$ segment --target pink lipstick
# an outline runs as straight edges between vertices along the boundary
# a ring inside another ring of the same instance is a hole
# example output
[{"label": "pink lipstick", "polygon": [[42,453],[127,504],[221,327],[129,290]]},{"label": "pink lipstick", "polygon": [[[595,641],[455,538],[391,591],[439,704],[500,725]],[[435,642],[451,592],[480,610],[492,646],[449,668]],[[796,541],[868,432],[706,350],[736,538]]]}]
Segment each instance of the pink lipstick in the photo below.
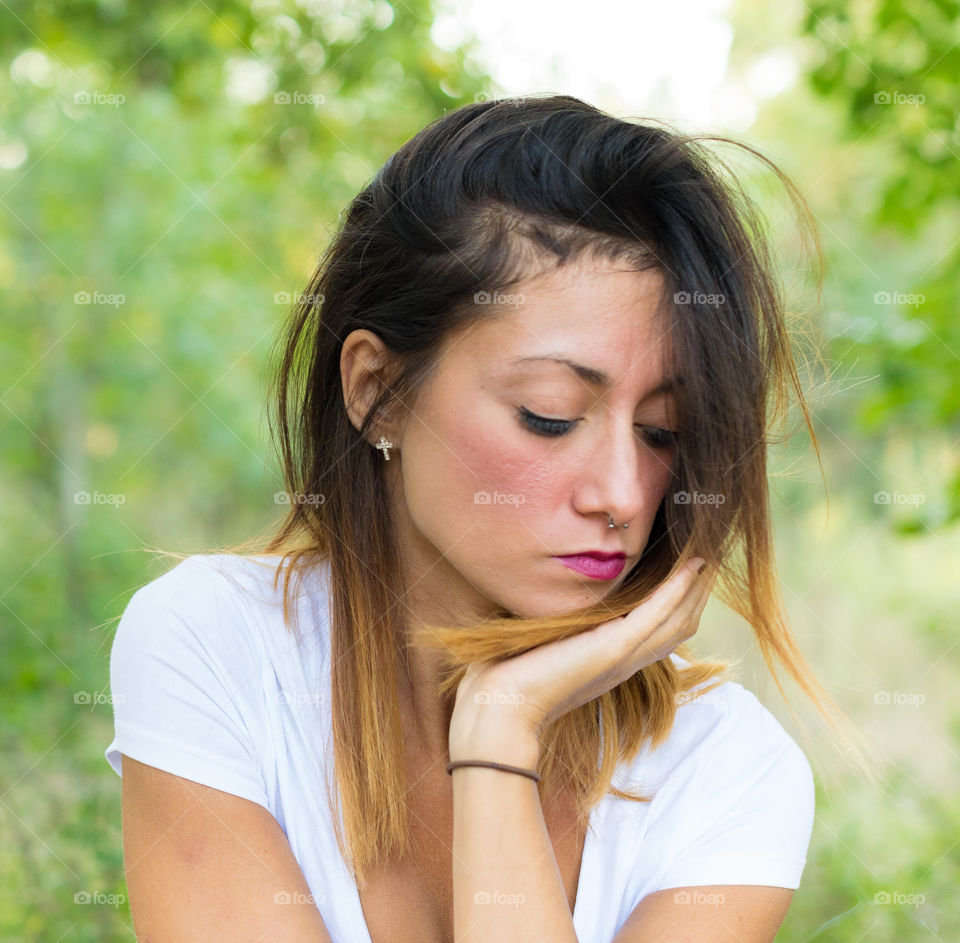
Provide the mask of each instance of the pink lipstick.
[{"label": "pink lipstick", "polygon": [[606,580],[612,580],[621,573],[625,565],[626,560],[624,554],[606,554],[598,552],[555,557],[562,563],[569,568],[595,579]]}]

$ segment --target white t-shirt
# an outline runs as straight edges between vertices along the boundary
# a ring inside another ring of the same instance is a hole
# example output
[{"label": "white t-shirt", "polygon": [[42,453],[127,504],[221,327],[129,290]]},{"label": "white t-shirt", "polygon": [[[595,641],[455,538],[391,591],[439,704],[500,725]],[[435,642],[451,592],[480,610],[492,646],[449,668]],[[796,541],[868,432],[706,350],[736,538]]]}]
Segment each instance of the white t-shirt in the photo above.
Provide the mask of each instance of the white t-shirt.
[{"label": "white t-shirt", "polygon": [[[329,708],[329,566],[325,564],[304,578],[298,603],[300,642],[282,622],[282,576],[275,591],[272,582],[277,558],[214,554],[189,557],[135,592],[123,614],[112,647],[110,666],[116,735],[104,753],[113,770],[121,774],[121,753],[174,774],[256,802],[270,811],[283,829],[334,943],[370,943],[357,888],[336,845],[325,785],[327,775],[332,785],[332,729]],[[613,784],[655,797],[647,804],[607,796],[590,812],[573,919],[580,943],[609,943],[641,898],[663,888],[719,884],[753,884],[798,888],[803,871],[814,818],[814,780],[806,756],[769,711],[740,683],[728,682],[680,706],[668,741],[654,752],[645,745],[632,763],[619,766]]]}]

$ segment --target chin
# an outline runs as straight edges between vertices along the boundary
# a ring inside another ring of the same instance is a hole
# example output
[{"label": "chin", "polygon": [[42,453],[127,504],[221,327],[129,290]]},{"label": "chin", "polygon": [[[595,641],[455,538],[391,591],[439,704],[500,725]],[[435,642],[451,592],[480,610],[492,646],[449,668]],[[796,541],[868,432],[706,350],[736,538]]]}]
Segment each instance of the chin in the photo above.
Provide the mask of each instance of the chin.
[{"label": "chin", "polygon": [[562,594],[558,593],[540,602],[527,600],[512,607],[508,606],[504,607],[516,618],[525,619],[550,618],[564,615],[575,610],[586,607],[596,601],[592,598],[581,602],[576,601],[571,594],[565,600]]}]

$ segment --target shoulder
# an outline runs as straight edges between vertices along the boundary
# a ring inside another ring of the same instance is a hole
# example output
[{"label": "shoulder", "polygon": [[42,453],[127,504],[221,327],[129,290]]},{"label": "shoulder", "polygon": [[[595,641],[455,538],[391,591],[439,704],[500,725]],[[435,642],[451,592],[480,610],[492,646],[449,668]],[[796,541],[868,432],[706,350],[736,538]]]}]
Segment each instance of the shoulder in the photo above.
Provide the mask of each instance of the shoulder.
[{"label": "shoulder", "polygon": [[186,557],[162,574],[153,578],[136,590],[130,600],[130,604],[173,607],[199,603],[204,609],[231,602],[231,580],[244,571],[242,558],[226,554],[195,554]]},{"label": "shoulder", "polygon": [[[220,554],[192,554],[136,590],[125,609],[117,635],[135,634],[135,627],[144,633],[161,624],[164,632],[184,634],[192,630],[199,632],[207,639],[246,647],[248,653],[262,646],[266,634],[276,632],[276,622],[283,620],[285,575],[277,557]],[[327,568],[323,566],[312,569],[291,598],[295,605],[304,597],[317,612],[322,612],[321,603],[326,601]],[[310,619],[310,624],[315,626],[318,620]]]},{"label": "shoulder", "polygon": [[628,869],[636,880],[636,898],[661,888],[722,884],[762,884],[798,888],[815,816],[815,781],[806,755],[769,709],[750,690],[731,680],[679,702],[668,739],[655,750],[644,748],[616,785],[652,798],[648,804],[625,802],[620,812],[632,823],[631,861],[643,860],[642,866],[630,865]]},{"label": "shoulder", "polygon": [[276,697],[269,684],[276,673],[264,646],[262,624],[243,599],[253,577],[240,559],[225,555],[196,555],[186,558],[136,591],[127,605],[114,637],[110,658],[110,678],[114,712],[115,737],[104,753],[115,772],[122,775],[121,756],[126,755],[140,762],[270,807],[265,770],[273,768],[272,718],[276,711]]},{"label": "shoulder", "polygon": [[246,557],[234,554],[220,553],[216,554],[194,554],[186,557],[162,574],[149,581],[135,592],[131,601],[148,599],[153,604],[175,604],[179,601],[221,604],[239,600],[241,594],[253,593],[261,601],[270,601],[264,594],[276,568],[269,557]]},{"label": "shoulder", "polygon": [[239,596],[239,589],[230,582],[230,565],[225,567],[221,556],[194,555],[184,559],[134,592],[123,613],[114,640],[114,657],[131,647],[141,650],[185,641],[189,638],[205,641],[208,654],[212,648],[219,649],[225,647],[213,644],[228,634],[239,649],[249,651],[250,635],[242,630],[247,611]]},{"label": "shoulder", "polygon": [[112,689],[148,684],[183,685],[189,682],[208,688],[212,682],[234,689],[237,677],[251,677],[266,663],[262,619],[257,618],[246,598],[253,576],[243,561],[233,556],[198,554],[185,558],[135,591],[125,608],[114,635],[110,656]]},{"label": "shoulder", "polygon": [[[813,773],[805,754],[773,713],[748,689],[736,681],[729,680],[701,693],[699,688],[678,698],[673,725],[665,742],[655,749],[645,746],[636,759],[621,775],[627,787],[670,796],[674,801],[681,796],[715,806],[741,795],[753,785],[764,783],[767,790],[783,786],[812,805],[814,789]],[[679,667],[687,663],[678,656],[672,656]]]},{"label": "shoulder", "polygon": [[143,678],[145,672],[165,672],[182,677],[212,670],[222,677],[226,671],[243,668],[262,660],[262,647],[257,639],[250,613],[234,580],[241,568],[221,555],[192,555],[136,590],[125,607],[114,637],[111,652],[112,681],[115,687],[127,676]]}]

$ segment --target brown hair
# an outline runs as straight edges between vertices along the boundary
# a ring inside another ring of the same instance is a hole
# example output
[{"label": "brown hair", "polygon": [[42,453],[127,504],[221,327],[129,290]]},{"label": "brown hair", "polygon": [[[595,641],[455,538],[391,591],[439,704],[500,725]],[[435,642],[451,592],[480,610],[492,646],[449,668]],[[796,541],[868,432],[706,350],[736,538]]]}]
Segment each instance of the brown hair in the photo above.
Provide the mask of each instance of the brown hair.
[{"label": "brown hair", "polygon": [[[757,150],[730,138],[683,134],[659,122],[617,119],[573,97],[558,95],[473,103],[446,113],[405,143],[351,203],[289,320],[270,398],[277,417],[271,424],[292,503],[273,536],[231,549],[281,555],[285,563],[284,616],[288,623],[290,590],[311,567],[330,561],[331,695],[336,782],[344,829],[334,813],[339,848],[361,882],[371,867],[408,850],[405,767],[396,671],[410,644],[440,650],[448,671],[438,694],[452,698],[468,663],[513,655],[628,613],[692,556],[701,555],[719,568],[715,595],[751,625],[767,667],[790,705],[776,670],[777,663],[796,681],[854,758],[863,754],[834,717],[850,724],[813,676],[788,627],[775,576],[767,475],[767,448],[794,392],[819,460],[819,450],[791,348],[785,308],[758,212],[724,164],[698,141],[728,142],[760,158],[782,180],[817,251],[819,292],[824,264],[811,212],[786,176]],[[476,292],[499,292],[528,277],[536,263],[566,264],[586,253],[661,272],[665,286],[659,312],[668,319],[671,357],[685,379],[678,391],[679,438],[674,475],[641,559],[616,591],[595,606],[558,617],[519,619],[506,611],[473,627],[432,626],[406,632],[396,537],[381,455],[372,447],[380,423],[413,402],[445,341],[496,306],[475,303]],[[727,681],[730,663],[697,659],[681,644],[685,667],[665,658],[554,722],[541,739],[541,795],[560,783],[574,787],[583,817],[607,793],[638,801],[650,801],[611,786],[615,765],[667,740],[679,702]],[[345,409],[340,368],[342,341],[357,328],[373,331],[394,355],[395,369],[357,430]],[[722,504],[689,500],[697,494],[725,496]]]}]

